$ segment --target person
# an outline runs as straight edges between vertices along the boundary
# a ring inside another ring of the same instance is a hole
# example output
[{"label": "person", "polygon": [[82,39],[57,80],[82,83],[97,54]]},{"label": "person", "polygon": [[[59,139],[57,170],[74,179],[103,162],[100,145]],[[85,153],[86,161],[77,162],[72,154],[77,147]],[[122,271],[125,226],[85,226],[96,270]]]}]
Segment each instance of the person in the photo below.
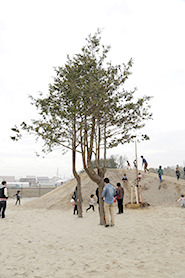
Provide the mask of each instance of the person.
[{"label": "person", "polygon": [[124,190],[120,183],[117,183],[116,193],[117,197],[118,211],[117,215],[118,214],[124,213],[123,212],[123,202],[124,194]]},{"label": "person", "polygon": [[162,177],[163,173],[162,166],[159,166],[158,173],[159,179],[161,183],[162,181]]},{"label": "person", "polygon": [[184,174],[185,176],[185,167],[183,168]]},{"label": "person", "polygon": [[110,184],[110,182],[108,178],[105,178],[104,181],[105,186],[104,186],[102,194],[102,196],[104,199],[104,203],[105,219],[105,223],[106,221],[105,227],[113,226],[115,225],[114,220],[114,196],[116,196],[116,192],[114,187]]},{"label": "person", "polygon": [[136,158],[133,162],[134,168],[138,169],[137,168],[137,162]]},{"label": "person", "polygon": [[96,194],[97,200],[97,204],[99,204],[99,187],[97,187],[95,194]]},{"label": "person", "polygon": [[128,180],[128,179],[127,177],[125,173],[122,179],[124,181],[122,182],[127,182]]},{"label": "person", "polygon": [[18,190],[16,194],[12,196],[16,196],[16,202],[15,204],[16,206],[18,202],[20,206],[20,202],[21,196],[20,195],[20,191]]},{"label": "person", "polygon": [[74,216],[76,211],[78,216],[78,205],[77,207],[78,201],[77,187],[77,185],[73,194],[72,199],[74,199],[74,208],[73,212]]},{"label": "person", "polygon": [[92,207],[93,211],[95,211],[94,206],[94,194],[91,194],[90,199],[89,206],[86,210],[86,212],[90,209],[91,209]]},{"label": "person", "polygon": [[176,175],[178,181],[180,177],[180,172],[178,166],[176,168]]},{"label": "person", "polygon": [[[7,185],[6,181],[3,181],[0,188],[0,213],[2,218],[5,218],[6,202],[7,203],[8,196]],[[1,215],[1,211],[2,209],[2,213]]]},{"label": "person", "polygon": [[148,165],[148,164],[146,160],[143,156],[141,156],[142,160],[142,167],[144,164],[144,172],[148,171],[149,172],[150,172],[148,168],[147,169]]},{"label": "person", "polygon": [[127,161],[127,169],[131,169],[131,166],[128,160]]},{"label": "person", "polygon": [[185,208],[185,199],[184,195],[180,195],[182,196],[176,201],[181,201],[181,208]]},{"label": "person", "polygon": [[139,182],[140,181],[142,177],[141,173],[139,171],[138,176],[137,178]]}]

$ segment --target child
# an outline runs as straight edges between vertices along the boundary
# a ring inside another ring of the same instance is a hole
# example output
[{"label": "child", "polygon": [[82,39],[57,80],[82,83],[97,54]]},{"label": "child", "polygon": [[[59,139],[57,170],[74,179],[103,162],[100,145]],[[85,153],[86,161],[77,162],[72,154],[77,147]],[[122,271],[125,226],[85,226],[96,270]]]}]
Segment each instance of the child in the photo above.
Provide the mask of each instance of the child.
[{"label": "child", "polygon": [[184,195],[180,195],[182,196],[176,201],[181,201],[181,208],[185,208],[185,199]]},{"label": "child", "polygon": [[143,156],[141,156],[142,160],[142,165],[144,165],[144,172],[147,172],[145,171],[150,172],[148,168],[147,169],[148,165],[148,164],[146,160]]},{"label": "child", "polygon": [[142,177],[141,173],[138,173],[138,181],[140,181]]},{"label": "child", "polygon": [[21,196],[20,195],[20,191],[18,190],[16,194],[12,196],[16,196],[16,201],[15,205],[17,205],[18,201],[20,206],[20,203]]},{"label": "child", "polygon": [[159,175],[160,182],[162,182],[162,177],[163,173],[162,166],[159,166],[158,173],[158,177]]},{"label": "child", "polygon": [[91,210],[91,206],[94,212],[94,194],[91,194],[90,199],[89,206],[90,207],[86,209],[86,213],[90,208]]},{"label": "child", "polygon": [[124,181],[122,182],[127,182],[128,180],[128,179],[127,177],[125,173],[122,179]]},{"label": "child", "polygon": [[128,160],[127,162],[127,169],[131,169],[131,166]]}]

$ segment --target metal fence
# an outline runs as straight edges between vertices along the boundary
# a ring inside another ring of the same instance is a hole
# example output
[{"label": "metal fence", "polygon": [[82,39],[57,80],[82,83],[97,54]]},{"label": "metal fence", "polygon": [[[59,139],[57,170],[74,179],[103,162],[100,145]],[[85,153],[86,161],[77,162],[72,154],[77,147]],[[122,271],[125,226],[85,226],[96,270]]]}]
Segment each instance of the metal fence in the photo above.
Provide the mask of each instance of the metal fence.
[{"label": "metal fence", "polygon": [[8,188],[8,192],[9,198],[13,197],[17,192],[19,189],[21,197],[23,198],[40,197],[45,194],[55,189],[57,187],[30,187],[26,188]]}]

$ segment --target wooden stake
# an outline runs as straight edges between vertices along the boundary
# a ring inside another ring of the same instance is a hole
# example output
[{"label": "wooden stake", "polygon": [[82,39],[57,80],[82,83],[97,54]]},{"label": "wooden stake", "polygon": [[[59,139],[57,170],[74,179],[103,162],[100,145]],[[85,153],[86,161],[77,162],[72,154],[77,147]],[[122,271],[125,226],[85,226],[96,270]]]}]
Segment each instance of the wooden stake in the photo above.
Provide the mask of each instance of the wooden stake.
[{"label": "wooden stake", "polygon": [[143,198],[141,184],[139,188],[140,188],[140,191],[141,201],[143,204]]},{"label": "wooden stake", "polygon": [[131,204],[133,204],[133,186],[131,184]]},{"label": "wooden stake", "polygon": [[135,186],[135,191],[136,199],[136,203],[139,204],[138,193],[138,188],[139,187]]}]

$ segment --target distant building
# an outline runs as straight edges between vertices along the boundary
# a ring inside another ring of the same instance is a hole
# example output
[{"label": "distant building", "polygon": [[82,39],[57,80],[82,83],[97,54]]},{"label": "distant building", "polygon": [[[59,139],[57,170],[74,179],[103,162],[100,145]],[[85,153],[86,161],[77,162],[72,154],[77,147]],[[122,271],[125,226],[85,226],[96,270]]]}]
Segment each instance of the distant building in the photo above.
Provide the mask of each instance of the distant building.
[{"label": "distant building", "polygon": [[20,178],[20,182],[25,182],[29,183],[30,186],[35,185],[36,185],[36,177],[34,177],[28,176],[24,178]]},{"label": "distant building", "polygon": [[13,176],[0,176],[0,181],[14,182],[15,181],[15,177]]},{"label": "distant building", "polygon": [[37,183],[40,184],[46,184],[50,182],[50,181],[49,177],[37,177]]},{"label": "distant building", "polygon": [[7,188],[18,188],[16,189],[21,188],[28,188],[30,186],[29,183],[30,182],[7,182]]}]

